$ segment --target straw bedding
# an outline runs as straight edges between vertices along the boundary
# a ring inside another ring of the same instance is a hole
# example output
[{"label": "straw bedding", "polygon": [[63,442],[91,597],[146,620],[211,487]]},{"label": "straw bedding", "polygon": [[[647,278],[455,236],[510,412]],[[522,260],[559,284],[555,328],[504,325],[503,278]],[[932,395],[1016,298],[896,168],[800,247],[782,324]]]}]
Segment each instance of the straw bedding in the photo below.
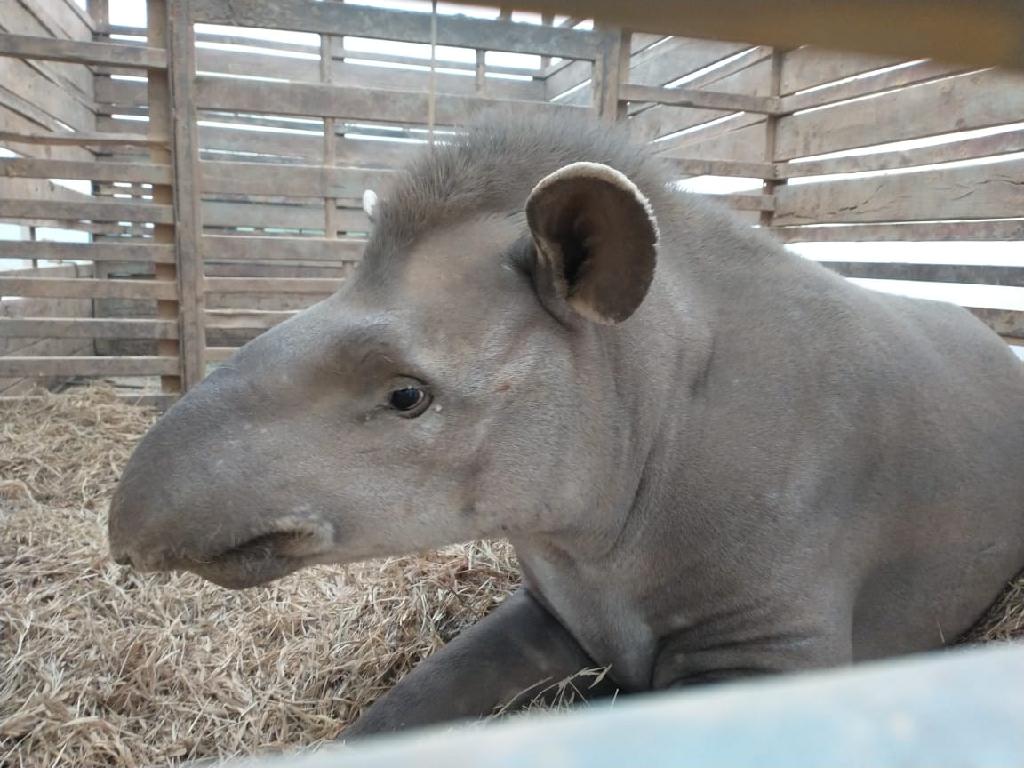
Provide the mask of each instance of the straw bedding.
[{"label": "straw bedding", "polygon": [[[420,659],[496,606],[517,584],[515,556],[506,543],[474,543],[431,553],[346,567],[322,567],[295,574],[265,588],[236,592],[223,590],[188,574],[140,575],[112,564],[106,557],[104,508],[133,444],[155,418],[151,411],[119,403],[110,389],[92,388],[0,409],[0,766],[142,766],[316,744],[333,736]],[[973,634],[971,639],[1003,639],[1024,635],[1024,581],[1018,579]]]}]

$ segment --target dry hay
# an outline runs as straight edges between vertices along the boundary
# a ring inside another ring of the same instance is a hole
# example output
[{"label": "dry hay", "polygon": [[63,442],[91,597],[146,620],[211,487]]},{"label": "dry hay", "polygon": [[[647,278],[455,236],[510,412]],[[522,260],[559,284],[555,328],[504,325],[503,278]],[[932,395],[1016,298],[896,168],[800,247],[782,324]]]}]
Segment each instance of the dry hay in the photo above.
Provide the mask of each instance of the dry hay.
[{"label": "dry hay", "polygon": [[[419,556],[390,559],[347,568],[322,567],[295,574],[265,588],[232,593],[187,574],[138,574],[111,564],[105,553],[105,505],[133,444],[155,418],[152,412],[118,402],[110,389],[96,388],[0,408],[0,766],[139,766],[314,745],[332,737],[421,658],[496,606],[517,584],[514,554],[505,543],[475,543]],[[1024,636],[1024,579],[1009,590],[979,631],[988,639]]]},{"label": "dry hay", "polygon": [[518,580],[512,550],[504,543],[477,543],[428,554],[348,567],[321,567],[288,577],[268,587],[238,592],[224,590],[188,574],[138,574],[113,564],[106,556],[105,508],[113,485],[134,443],[154,419],[152,412],[119,403],[110,390],[96,389],[0,409],[0,765],[141,765],[315,743],[330,738],[417,661],[498,604]]}]

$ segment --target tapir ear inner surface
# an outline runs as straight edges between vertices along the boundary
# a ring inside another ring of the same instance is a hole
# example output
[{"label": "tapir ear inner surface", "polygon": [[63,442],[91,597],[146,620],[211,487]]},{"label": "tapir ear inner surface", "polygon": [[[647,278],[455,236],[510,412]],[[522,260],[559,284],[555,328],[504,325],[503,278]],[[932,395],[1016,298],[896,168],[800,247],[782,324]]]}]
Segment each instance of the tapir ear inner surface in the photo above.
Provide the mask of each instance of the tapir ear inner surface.
[{"label": "tapir ear inner surface", "polygon": [[540,258],[552,280],[555,295],[564,300],[580,315],[594,322],[609,324],[621,322],[633,314],[645,298],[654,275],[658,229],[649,201],[629,178],[609,166],[593,163],[573,163],[543,178],[530,194],[526,204],[527,220]]}]

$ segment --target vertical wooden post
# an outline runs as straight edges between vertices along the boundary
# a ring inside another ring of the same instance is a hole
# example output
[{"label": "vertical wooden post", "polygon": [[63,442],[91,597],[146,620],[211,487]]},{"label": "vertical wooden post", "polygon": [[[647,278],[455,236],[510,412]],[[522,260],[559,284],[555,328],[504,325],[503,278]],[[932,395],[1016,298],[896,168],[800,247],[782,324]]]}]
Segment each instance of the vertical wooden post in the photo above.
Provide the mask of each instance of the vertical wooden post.
[{"label": "vertical wooden post", "polygon": [[485,51],[477,48],[476,53],[475,84],[475,90],[478,95],[483,94],[486,84],[486,78]]},{"label": "vertical wooden post", "polygon": [[630,32],[617,27],[601,25],[598,29],[602,32],[599,51],[593,66],[592,85],[592,108],[603,121],[614,122],[626,116],[626,103],[619,100],[620,85],[628,81],[630,57]]},{"label": "vertical wooden post", "polygon": [[[475,82],[475,92],[479,95],[483,95],[486,91],[487,87],[486,72],[486,50],[477,48],[476,53]],[[498,20],[505,21],[511,20],[512,12],[510,8],[499,6],[499,13]]]},{"label": "vertical wooden post", "polygon": [[[86,9],[93,22],[93,41],[109,42],[109,0],[87,0]],[[99,279],[109,277],[109,267],[107,263],[99,261],[92,261],[92,277]],[[109,82],[109,76],[101,76],[94,73],[92,78],[94,93],[98,88],[98,81],[103,80]],[[93,196],[99,197],[101,193],[100,183],[96,181],[91,181],[91,192]],[[97,310],[98,299],[93,298],[90,302],[90,315],[94,317],[100,316]],[[92,353],[96,354],[101,347],[95,338],[92,343]],[[103,239],[103,235],[99,237],[93,232],[89,237],[90,241],[94,242],[98,239]],[[133,235],[136,227],[142,227],[141,223],[133,223]]]},{"label": "vertical wooden post", "polygon": [[[777,135],[779,115],[768,115],[766,119],[766,133],[763,159],[774,169],[776,155]],[[770,91],[769,95],[778,99],[781,89],[781,77],[783,61],[785,51],[773,47],[771,56],[770,73]],[[778,187],[787,183],[774,178],[763,180],[762,193],[766,195],[773,195]],[[774,214],[772,210],[760,211],[759,223],[762,228],[771,228]]]},{"label": "vertical wooden post", "polygon": [[172,197],[174,213],[173,241],[175,245],[178,304],[180,379],[181,388],[186,391],[199,383],[205,375],[204,274],[201,246],[200,192],[197,169],[198,155],[197,118],[194,96],[195,47],[191,13],[191,0],[174,0],[167,9],[168,73],[170,109],[166,126],[171,138],[173,169]]},{"label": "vertical wooden post", "polygon": [[[549,13],[541,14],[541,25],[548,27],[553,26],[555,18],[554,14]],[[551,56],[541,56],[539,69],[544,70],[551,64]]]},{"label": "vertical wooden post", "polygon": [[[328,84],[333,82],[333,55],[335,36],[323,32],[321,36],[320,59],[320,79],[322,83]],[[325,167],[334,167],[336,160],[336,123],[334,117],[323,117],[323,124],[324,137],[322,162]],[[336,238],[338,229],[337,222],[337,199],[333,197],[324,197],[324,224],[325,238]]]},{"label": "vertical wooden post", "polygon": [[87,0],[86,9],[93,22],[93,27],[94,31],[93,36],[94,42],[102,33],[105,42],[107,38],[107,34],[106,30],[109,25],[109,5],[108,0]]},{"label": "vertical wooden post", "polygon": [[[33,225],[28,227],[28,235],[27,239],[33,242],[37,240],[37,227]],[[38,259],[32,257],[31,262],[31,267],[34,269],[39,268]]]},{"label": "vertical wooden post", "polygon": [[[148,118],[148,132],[151,137],[167,137],[172,127],[168,70],[149,69],[147,74]],[[171,55],[167,31],[167,0],[147,0],[147,42],[149,46],[167,49],[169,60]],[[177,321],[179,313],[178,300],[157,300],[157,318]],[[175,243],[174,224],[156,224],[153,229],[153,242],[161,244]],[[149,151],[149,162],[171,165],[172,161],[171,146],[153,145]],[[154,184],[152,192],[153,203],[170,204],[173,198],[172,185]],[[177,264],[155,264],[155,278],[159,280],[177,280]],[[179,393],[183,390],[181,376],[161,376],[161,390],[166,393]],[[158,355],[179,357],[179,340],[160,340],[157,345]]]},{"label": "vertical wooden post", "polygon": [[428,145],[432,153],[435,144],[437,71],[437,25],[438,21],[437,0],[432,0],[431,5],[430,28],[430,61],[428,95],[428,113],[427,117],[428,137]]}]

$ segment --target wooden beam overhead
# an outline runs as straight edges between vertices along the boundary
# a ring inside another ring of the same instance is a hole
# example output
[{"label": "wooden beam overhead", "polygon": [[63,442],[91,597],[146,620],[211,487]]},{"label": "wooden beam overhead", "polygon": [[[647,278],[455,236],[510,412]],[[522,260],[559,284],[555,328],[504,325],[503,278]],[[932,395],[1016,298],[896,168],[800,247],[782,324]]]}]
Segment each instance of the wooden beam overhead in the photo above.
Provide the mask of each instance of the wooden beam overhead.
[{"label": "wooden beam overhead", "polygon": [[[936,3],[917,0],[689,0],[684,6],[670,0],[651,0],[642,3],[617,0],[517,0],[514,7],[519,10],[585,17],[639,31],[669,35],[739,41],[791,49],[807,43],[827,48],[935,59],[962,64],[1024,68],[1024,17],[1019,0],[945,0]],[[476,0],[455,0],[472,5]]]}]

